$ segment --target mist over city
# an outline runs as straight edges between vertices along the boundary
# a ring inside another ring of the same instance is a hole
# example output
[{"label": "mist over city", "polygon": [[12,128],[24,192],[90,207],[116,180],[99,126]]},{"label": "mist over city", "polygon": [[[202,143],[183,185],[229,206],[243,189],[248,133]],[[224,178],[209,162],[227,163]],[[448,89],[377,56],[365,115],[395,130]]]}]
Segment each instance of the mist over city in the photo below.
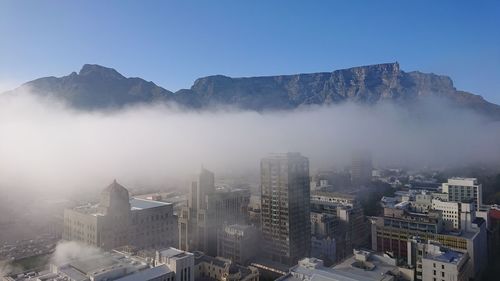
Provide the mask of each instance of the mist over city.
[{"label": "mist over city", "polygon": [[96,191],[113,178],[135,185],[165,185],[168,180],[182,181],[194,174],[203,165],[223,174],[258,174],[260,158],[272,152],[300,151],[311,160],[311,169],[323,170],[350,165],[352,151],[363,149],[373,150],[374,161],[381,167],[449,167],[477,164],[498,164],[500,160],[500,122],[485,121],[479,116],[467,111],[454,108],[438,100],[414,112],[387,103],[369,107],[348,103],[340,105],[322,106],[285,111],[258,112],[225,107],[194,111],[163,104],[133,106],[115,111],[82,112],[74,110],[54,100],[37,98],[29,94],[0,100],[0,129],[3,133],[0,164],[0,181],[3,188],[27,189],[35,194],[69,192],[72,188]]},{"label": "mist over city", "polygon": [[0,1],[0,247],[0,281],[402,281],[497,280],[500,267],[500,88],[497,82],[500,72],[499,2],[486,1],[479,6],[463,1],[418,2],[376,1],[329,2],[191,1],[144,2],[115,0],[58,2]]}]

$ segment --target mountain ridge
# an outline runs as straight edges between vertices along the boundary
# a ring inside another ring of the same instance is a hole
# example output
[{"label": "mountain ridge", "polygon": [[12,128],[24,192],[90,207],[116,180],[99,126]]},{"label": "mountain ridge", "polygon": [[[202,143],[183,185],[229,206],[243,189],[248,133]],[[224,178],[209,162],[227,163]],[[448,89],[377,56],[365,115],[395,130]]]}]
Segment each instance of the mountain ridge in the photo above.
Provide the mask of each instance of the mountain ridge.
[{"label": "mountain ridge", "polygon": [[174,102],[184,107],[197,109],[215,105],[227,105],[249,110],[263,111],[268,110],[284,110],[311,105],[334,104],[350,101],[369,105],[388,101],[402,105],[411,104],[430,97],[446,99],[455,105],[473,110],[489,117],[500,120],[500,106],[487,101],[481,96],[456,89],[451,78],[447,76],[416,71],[406,72],[401,70],[398,62],[355,67],[325,72],[265,76],[239,77],[234,78],[223,75],[214,75],[197,78],[189,89],[180,89],[175,93],[142,78],[124,76],[114,69],[94,64],[85,64],[78,73],[73,72],[69,75],[61,77],[43,77],[25,83],[9,93],[17,93],[27,89],[40,96],[53,96],[64,101],[74,108],[85,110],[93,110],[117,108],[140,103]]}]

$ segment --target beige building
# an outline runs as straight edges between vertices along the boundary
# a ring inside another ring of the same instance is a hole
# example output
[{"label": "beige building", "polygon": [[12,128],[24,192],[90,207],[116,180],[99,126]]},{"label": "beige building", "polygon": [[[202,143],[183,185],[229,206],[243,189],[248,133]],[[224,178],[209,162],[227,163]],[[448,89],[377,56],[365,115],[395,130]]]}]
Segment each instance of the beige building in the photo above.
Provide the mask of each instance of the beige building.
[{"label": "beige building", "polygon": [[458,202],[450,202],[442,201],[438,199],[432,199],[432,209],[439,211],[441,211],[443,220],[445,224],[446,229],[451,230],[463,230],[468,231],[467,228],[475,218],[474,203]]},{"label": "beige building", "polygon": [[77,241],[108,250],[128,245],[141,249],[162,248],[178,245],[177,217],[173,213],[173,205],[169,203],[137,198],[129,198],[129,194],[126,188],[115,181],[102,192],[99,204],[95,205],[87,205],[65,210],[64,219],[63,240]]}]

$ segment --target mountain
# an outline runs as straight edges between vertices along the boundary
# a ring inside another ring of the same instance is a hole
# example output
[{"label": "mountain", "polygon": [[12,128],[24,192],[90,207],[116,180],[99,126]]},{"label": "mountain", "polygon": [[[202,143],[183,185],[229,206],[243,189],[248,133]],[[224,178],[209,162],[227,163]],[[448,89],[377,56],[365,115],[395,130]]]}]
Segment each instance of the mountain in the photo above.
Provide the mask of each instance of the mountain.
[{"label": "mountain", "polygon": [[138,103],[167,102],[175,102],[187,108],[202,108],[214,105],[228,105],[250,110],[258,111],[279,109],[284,110],[310,105],[333,104],[350,101],[365,104],[373,104],[388,101],[403,105],[413,105],[430,97],[444,99],[457,106],[470,109],[500,121],[500,106],[486,101],[480,96],[457,90],[449,77],[415,71],[405,72],[401,70],[398,63],[386,63],[318,73],[257,77],[235,78],[219,75],[198,78],[190,89],[183,89],[174,93],[140,78],[126,78],[115,70],[97,65],[84,65],[80,72],[59,78],[51,77],[41,78],[24,84],[12,93],[28,88],[34,93],[44,96],[50,95],[62,99],[75,108],[85,109],[117,108]]},{"label": "mountain", "polygon": [[149,103],[159,101],[166,101],[173,93],[150,82],[144,80],[140,78],[127,78],[122,75],[113,69],[97,65],[85,64],[82,68],[79,73],[74,72],[67,76],[58,78],[54,77],[50,77],[40,78],[26,83],[13,91],[13,93],[22,92],[26,90],[41,96],[51,96],[64,101],[69,105],[76,108],[88,110],[90,109],[117,108],[138,103]]},{"label": "mountain", "polygon": [[229,104],[252,110],[275,109],[289,109],[312,104],[334,104],[348,101],[365,104],[373,104],[385,101],[389,101],[404,105],[412,104],[430,97],[445,99],[457,106],[469,108],[482,113],[500,118],[500,106],[488,102],[480,96],[457,90],[449,77],[440,75],[417,72],[405,72],[399,69],[399,63],[388,63],[337,70],[332,72],[243,78],[232,78],[219,75],[202,78],[196,80],[190,90],[181,90],[176,98],[196,106],[205,106],[211,104]]}]

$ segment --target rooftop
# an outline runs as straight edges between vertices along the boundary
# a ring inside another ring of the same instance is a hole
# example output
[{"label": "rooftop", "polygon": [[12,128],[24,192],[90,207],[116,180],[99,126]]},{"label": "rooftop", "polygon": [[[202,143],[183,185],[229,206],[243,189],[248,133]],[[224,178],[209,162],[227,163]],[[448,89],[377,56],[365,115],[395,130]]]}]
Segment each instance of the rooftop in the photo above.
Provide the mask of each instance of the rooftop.
[{"label": "rooftop", "polygon": [[73,258],[60,263],[51,265],[51,271],[45,270],[46,271],[34,272],[21,276],[16,276],[12,279],[17,281],[40,280],[52,281],[61,280],[82,281],[95,279],[98,280],[104,276],[110,275],[114,276],[112,280],[129,281],[149,280],[153,278],[162,276],[170,271],[166,266],[154,267],[150,267],[150,264],[144,259],[132,256],[128,256],[118,252],[98,252],[89,255]]},{"label": "rooftop", "polygon": [[458,252],[451,251],[447,251],[438,255],[434,255],[430,254],[426,255],[425,258],[448,263],[458,264],[458,263],[463,256],[463,254]]},{"label": "rooftop", "polygon": [[[170,203],[152,200],[139,198],[133,198],[130,199],[131,210],[141,210],[171,205],[174,203]],[[104,215],[99,211],[99,204],[89,204],[85,205],[79,206],[72,209],[78,212],[92,215],[96,216],[100,216]]]},{"label": "rooftop", "polygon": [[[392,280],[393,276],[390,272],[396,267],[392,266],[386,266],[378,264],[369,269],[362,269],[354,266],[351,264],[355,263],[354,258],[349,258],[341,264],[333,268],[321,267],[317,268],[301,266],[297,266],[291,269],[291,273],[279,279],[279,281],[297,281],[301,280],[316,281],[373,281]],[[303,276],[307,278],[301,278],[298,276]]]},{"label": "rooftop", "polygon": [[321,191],[317,190],[318,191],[313,191],[311,192],[311,196],[322,196],[335,198],[340,198],[344,199],[353,200],[355,199],[355,196],[351,194],[336,192]]},{"label": "rooftop", "polygon": [[130,199],[131,209],[132,210],[140,210],[165,206],[168,205],[172,205],[172,203],[157,201],[147,199],[137,198],[135,197]]},{"label": "rooftop", "polygon": [[436,261],[454,264],[456,265],[460,263],[460,261],[467,256],[463,253],[448,249],[443,248],[438,245],[429,245],[429,249],[425,255],[424,258],[429,259]]},{"label": "rooftop", "polygon": [[158,278],[172,271],[165,265],[161,265],[156,267],[147,270],[141,271],[137,273],[123,277],[116,280],[114,281],[133,281],[152,280]]},{"label": "rooftop", "polygon": [[183,258],[189,255],[193,255],[191,253],[187,252],[171,247],[170,248],[163,250],[159,251],[160,256],[165,257],[169,259],[178,259]]}]

